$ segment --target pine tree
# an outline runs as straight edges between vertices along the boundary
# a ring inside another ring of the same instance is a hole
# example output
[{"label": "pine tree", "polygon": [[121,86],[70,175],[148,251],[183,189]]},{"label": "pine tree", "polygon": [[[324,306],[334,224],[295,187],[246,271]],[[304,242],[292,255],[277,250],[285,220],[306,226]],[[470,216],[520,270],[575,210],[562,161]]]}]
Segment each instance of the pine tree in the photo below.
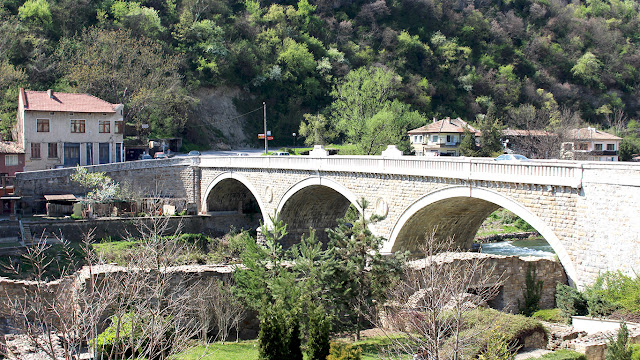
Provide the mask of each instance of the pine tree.
[{"label": "pine tree", "polygon": [[359,340],[361,331],[364,323],[363,314],[368,314],[375,301],[384,299],[386,291],[391,284],[399,278],[406,254],[396,254],[388,256],[382,256],[379,251],[385,239],[373,235],[368,227],[369,222],[380,221],[380,217],[374,215],[367,219],[366,214],[368,203],[365,199],[361,199],[358,203],[363,210],[358,220],[353,224],[341,219],[337,228],[327,230],[330,239],[329,248],[337,262],[337,271],[335,272],[336,302],[343,306],[343,313],[350,321],[346,325],[354,332],[355,338]]}]

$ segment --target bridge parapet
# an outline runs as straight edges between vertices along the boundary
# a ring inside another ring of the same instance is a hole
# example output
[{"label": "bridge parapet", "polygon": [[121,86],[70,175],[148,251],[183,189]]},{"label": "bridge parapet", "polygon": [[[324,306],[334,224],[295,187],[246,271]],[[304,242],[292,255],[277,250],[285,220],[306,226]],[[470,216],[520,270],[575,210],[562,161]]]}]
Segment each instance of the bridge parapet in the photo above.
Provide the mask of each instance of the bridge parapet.
[{"label": "bridge parapet", "polygon": [[470,181],[488,181],[570,187],[579,189],[582,185],[582,164],[573,162],[549,161],[535,161],[514,163],[510,162],[497,162],[491,159],[479,158],[386,158],[378,156],[334,156],[318,158],[291,156],[287,157],[278,156],[228,157],[203,156],[200,161],[199,167],[210,167],[301,170],[310,171],[372,173],[437,177],[459,179]]}]

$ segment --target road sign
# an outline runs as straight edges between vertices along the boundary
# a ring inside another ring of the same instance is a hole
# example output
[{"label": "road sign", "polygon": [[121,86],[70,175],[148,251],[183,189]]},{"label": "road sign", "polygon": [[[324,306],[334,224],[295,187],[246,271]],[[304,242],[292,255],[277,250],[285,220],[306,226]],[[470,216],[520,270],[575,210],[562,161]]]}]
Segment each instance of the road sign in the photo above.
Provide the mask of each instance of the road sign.
[{"label": "road sign", "polygon": [[259,134],[258,135],[258,139],[263,139],[265,138],[265,134],[263,133]]},{"label": "road sign", "polygon": [[[265,138],[265,134],[261,134],[263,133],[259,134],[258,135],[258,139],[263,139]],[[272,139],[273,141],[274,137],[269,135],[267,135],[267,140],[271,141]],[[266,133],[268,134],[271,132]]]},{"label": "road sign", "polygon": [[272,136],[267,136],[267,140],[272,141],[270,140],[274,140],[274,137]]}]

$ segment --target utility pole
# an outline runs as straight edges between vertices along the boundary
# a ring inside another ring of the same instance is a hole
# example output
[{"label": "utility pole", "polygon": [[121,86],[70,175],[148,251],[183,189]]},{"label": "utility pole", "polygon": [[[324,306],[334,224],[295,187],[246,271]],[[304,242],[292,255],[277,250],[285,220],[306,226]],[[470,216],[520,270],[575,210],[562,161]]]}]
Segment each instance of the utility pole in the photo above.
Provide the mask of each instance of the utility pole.
[{"label": "utility pole", "polygon": [[264,138],[265,152],[265,156],[268,152],[268,148],[267,129],[266,108],[266,104],[267,103],[263,102],[263,108],[264,130]]}]

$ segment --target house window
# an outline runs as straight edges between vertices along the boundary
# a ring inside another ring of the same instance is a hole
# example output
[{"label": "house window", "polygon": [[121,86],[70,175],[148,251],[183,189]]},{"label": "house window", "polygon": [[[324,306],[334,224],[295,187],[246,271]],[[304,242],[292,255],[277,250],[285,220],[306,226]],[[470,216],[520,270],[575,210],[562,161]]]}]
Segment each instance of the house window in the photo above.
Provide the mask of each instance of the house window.
[{"label": "house window", "polygon": [[615,151],[615,144],[607,144],[607,150],[610,151]]},{"label": "house window", "polygon": [[41,157],[40,154],[40,143],[31,143],[31,158],[34,159],[38,159]]},{"label": "house window", "polygon": [[99,123],[99,132],[102,133],[110,133],[110,121],[106,120],[100,120]]},{"label": "house window", "polygon": [[116,143],[115,146],[115,162],[121,162],[123,161],[122,156],[122,143]]},{"label": "house window", "polygon": [[580,150],[588,150],[588,144],[586,143],[578,143],[577,149]]},{"label": "house window", "polygon": [[86,143],[86,165],[93,165],[93,144],[91,143]]},{"label": "house window", "polygon": [[594,146],[594,150],[597,151],[602,151],[603,149],[603,144],[595,144]]},{"label": "house window", "polygon": [[105,164],[110,162],[110,148],[109,143],[99,143],[99,164]]},{"label": "house window", "polygon": [[37,132],[50,132],[49,119],[37,119]]},{"label": "house window", "polygon": [[71,132],[74,133],[85,133],[85,120],[71,120]]},{"label": "house window", "polygon": [[58,158],[58,147],[57,143],[49,143],[48,146],[48,158]]},{"label": "house window", "polygon": [[432,142],[438,142],[438,137],[437,135],[433,135],[432,138]]},{"label": "house window", "polygon": [[19,165],[19,160],[18,155],[11,155],[7,154],[6,156],[5,154],[5,166],[15,166]]},{"label": "house window", "polygon": [[64,143],[64,167],[72,167],[80,164],[80,143]]},{"label": "house window", "polygon": [[453,137],[451,135],[447,135],[447,143],[451,143],[453,140],[452,141]]},{"label": "house window", "polygon": [[122,125],[124,125],[123,121],[115,121],[114,124],[115,129],[115,134],[123,134],[124,126]]}]

